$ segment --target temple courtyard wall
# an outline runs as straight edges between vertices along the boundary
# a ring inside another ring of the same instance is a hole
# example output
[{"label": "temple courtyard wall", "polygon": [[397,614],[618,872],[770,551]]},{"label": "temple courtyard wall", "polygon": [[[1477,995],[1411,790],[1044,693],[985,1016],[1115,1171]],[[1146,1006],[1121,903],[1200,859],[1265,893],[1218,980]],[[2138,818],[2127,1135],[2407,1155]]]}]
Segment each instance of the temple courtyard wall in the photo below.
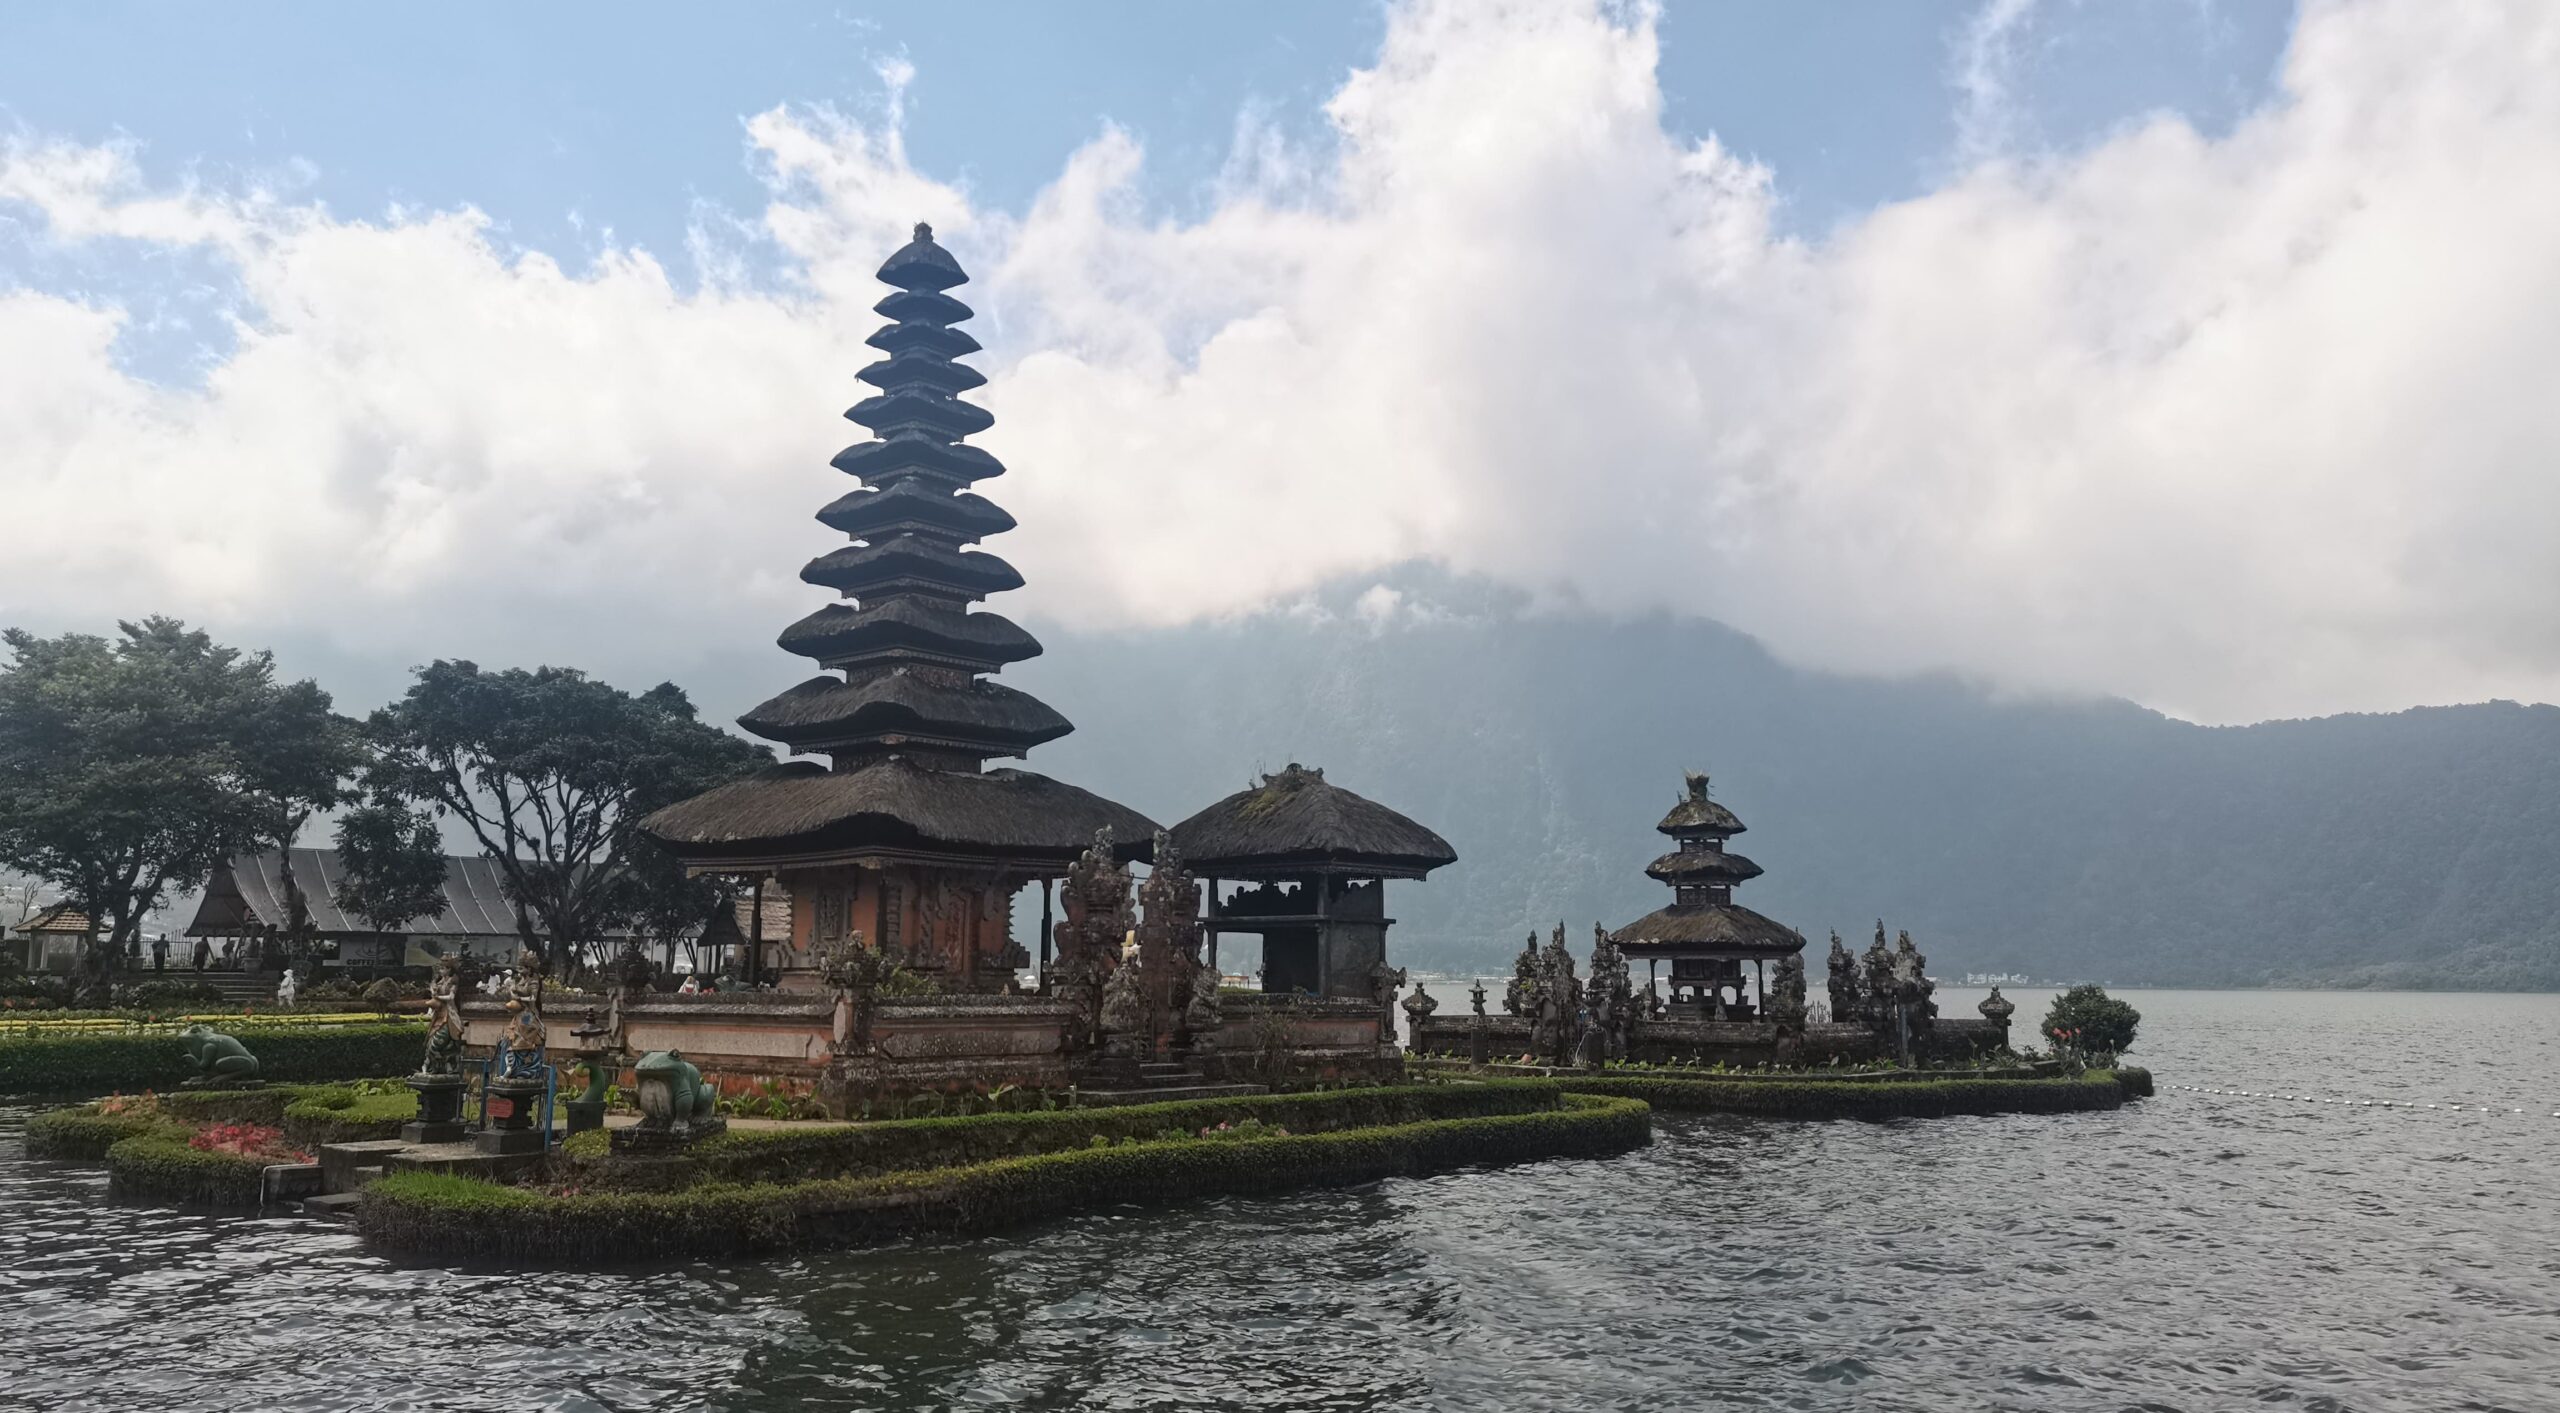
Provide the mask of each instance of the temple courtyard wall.
[{"label": "temple courtyard wall", "polygon": [[[850,1112],[864,1097],[972,1089],[1096,1087],[1113,1082],[1102,1053],[1085,1042],[1074,1006],[1037,995],[941,995],[877,1000],[865,1015],[851,998],[804,990],[652,997],[623,1006],[610,1083],[633,1087],[632,1064],[658,1050],[678,1052],[724,1097],[768,1089],[815,1095],[832,1109]],[[1259,1083],[1283,1074],[1296,1079],[1391,1079],[1400,1064],[1379,1005],[1345,1000],[1251,996],[1227,998],[1219,1027],[1193,1035],[1161,1034],[1131,1057],[1140,1061],[1178,1061],[1201,1079]],[[567,1089],[577,1067],[606,1054],[610,1019],[604,1005],[573,998],[545,1009],[549,1055]],[[466,1053],[483,1059],[494,1052],[510,1016],[502,1004],[480,1000],[463,1005]]]},{"label": "temple courtyard wall", "polygon": [[[1867,1063],[1891,1058],[1896,1051],[1889,1037],[1870,1025],[1851,1023],[1807,1024],[1800,1042],[1782,1045],[1778,1027],[1772,1022],[1641,1019],[1632,1024],[1626,1059],[1655,1064],[1723,1065],[1734,1068]],[[1465,1058],[1474,1054],[1476,1026],[1482,1025],[1486,1058],[1498,1060],[1532,1053],[1531,1021],[1518,1015],[1458,1015],[1430,1017],[1413,1026],[1409,1042],[1417,1054]],[[1944,1018],[1935,1021],[1919,1047],[1920,1058],[1933,1061],[1959,1060],[2002,1048],[2008,1041],[2008,1030],[1987,1020]]]}]

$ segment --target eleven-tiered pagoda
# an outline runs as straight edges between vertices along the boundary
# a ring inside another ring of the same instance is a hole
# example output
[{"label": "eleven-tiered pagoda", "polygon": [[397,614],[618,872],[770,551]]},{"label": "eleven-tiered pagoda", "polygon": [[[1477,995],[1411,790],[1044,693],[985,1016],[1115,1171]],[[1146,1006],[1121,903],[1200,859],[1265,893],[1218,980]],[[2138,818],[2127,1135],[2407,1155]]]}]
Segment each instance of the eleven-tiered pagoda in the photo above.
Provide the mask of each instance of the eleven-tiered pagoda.
[{"label": "eleven-tiered pagoda", "polygon": [[850,542],[809,562],[800,577],[842,596],[784,630],[779,645],[824,669],[739,719],[749,731],[828,762],[795,761],[656,812],[642,828],[695,872],[778,876],[794,900],[791,944],[797,957],[852,930],[954,990],[999,990],[1028,956],[1009,936],[1010,899],[1027,881],[1059,877],[1102,828],[1110,829],[1123,856],[1143,856],[1156,828],[1144,815],[1088,792],[1024,770],[986,766],[1067,734],[1071,723],[1035,697],[988,679],[1006,665],[1039,655],[1040,643],[1009,618],[973,607],[988,595],[1022,586],[1022,576],[1002,558],[971,546],[1016,524],[1005,511],[968,488],[1004,472],[1000,462],[965,439],[990,427],[992,415],[959,397],[986,380],[956,360],[981,346],[956,326],[973,312],[948,292],[968,277],[921,224],[878,274],[894,291],[875,307],[890,322],[867,341],[886,355],[857,375],[879,391],[844,414],[874,434],[832,461],[862,483],[816,515]]},{"label": "eleven-tiered pagoda", "polygon": [[1733,887],[1763,873],[1755,862],[1726,848],[1727,841],[1747,828],[1728,807],[1710,798],[1708,776],[1690,771],[1684,795],[1656,827],[1676,841],[1676,848],[1650,863],[1646,874],[1674,888],[1674,903],[1611,933],[1611,939],[1630,958],[1646,960],[1650,970],[1670,961],[1669,1002],[1672,1015],[1693,1018],[1750,1018],[1759,1007],[1744,997],[1743,963],[1754,964],[1762,1006],[1767,994],[1766,962],[1801,953],[1805,943],[1799,932],[1731,901]]}]

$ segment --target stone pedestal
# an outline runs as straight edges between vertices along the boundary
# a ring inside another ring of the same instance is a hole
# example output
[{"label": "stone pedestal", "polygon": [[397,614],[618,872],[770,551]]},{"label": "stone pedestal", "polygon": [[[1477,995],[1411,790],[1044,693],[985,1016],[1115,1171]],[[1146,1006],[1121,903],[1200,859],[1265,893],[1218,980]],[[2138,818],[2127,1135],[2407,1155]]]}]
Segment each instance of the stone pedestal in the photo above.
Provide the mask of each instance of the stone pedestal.
[{"label": "stone pedestal", "polygon": [[462,1141],[468,1131],[461,1117],[466,1082],[460,1074],[420,1074],[408,1076],[405,1081],[417,1094],[418,1118],[402,1127],[401,1138],[410,1143],[449,1143]]},{"label": "stone pedestal", "polygon": [[697,1141],[726,1133],[726,1117],[713,1115],[684,1123],[658,1125],[645,1120],[640,1124],[613,1130],[610,1136],[610,1150],[617,1155],[671,1153],[680,1151]]},{"label": "stone pedestal", "polygon": [[550,1135],[537,1126],[545,1086],[541,1078],[499,1077],[488,1080],[486,1092],[489,1126],[476,1137],[482,1151],[493,1154],[540,1153],[547,1148]]},{"label": "stone pedestal", "polygon": [[566,1101],[561,1105],[566,1117],[565,1132],[572,1134],[603,1128],[607,1106],[603,1098],[589,1099],[582,1097]]}]

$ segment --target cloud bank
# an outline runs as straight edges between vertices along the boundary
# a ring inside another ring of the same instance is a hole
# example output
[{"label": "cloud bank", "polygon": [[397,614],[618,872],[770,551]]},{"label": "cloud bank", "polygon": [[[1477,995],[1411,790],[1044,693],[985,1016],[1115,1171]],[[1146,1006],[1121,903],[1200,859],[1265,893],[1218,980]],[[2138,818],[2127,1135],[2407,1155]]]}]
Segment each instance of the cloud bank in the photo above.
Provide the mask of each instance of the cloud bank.
[{"label": "cloud bank", "polygon": [[973,269],[994,450],[1015,472],[987,489],[1024,523],[997,546],[1031,581],[1003,610],[1083,626],[1144,626],[1250,611],[1413,561],[1495,579],[1572,611],[1681,610],[1731,622],[1798,662],[1855,671],[1952,670],[2023,691],[2112,692],[2208,721],[2501,696],[2560,696],[2560,7],[2377,0],[2306,5],[2273,102],[2218,138],[2162,113],[2072,152],[1971,151],[1943,185],[1804,242],[1773,234],[1774,174],[1665,127],[1651,15],[1584,0],[1414,0],[1395,9],[1379,54],[1331,97],[1329,149],[1293,152],[1250,127],[1204,215],[1173,222],[1142,209],[1136,141],[1101,131],[1025,212],[992,211],[907,161],[897,123],[778,108],[747,125],[772,198],[747,224],[771,277],[708,224],[681,280],[648,251],[615,247],[578,270],[516,249],[470,209],[353,218],[256,190],[151,183],[131,150],[18,138],[0,152],[0,209],[45,242],[209,251],[239,276],[236,341],[194,386],[153,384],[118,365],[115,303],[21,288],[0,301],[0,501],[43,571],[0,580],[0,619],[64,626],[157,609],[414,660],[443,652],[667,675],[709,643],[762,642],[814,599],[795,571],[833,537],[806,517],[841,487],[825,459],[859,432],[830,415],[857,398],[878,260],[927,219]]}]

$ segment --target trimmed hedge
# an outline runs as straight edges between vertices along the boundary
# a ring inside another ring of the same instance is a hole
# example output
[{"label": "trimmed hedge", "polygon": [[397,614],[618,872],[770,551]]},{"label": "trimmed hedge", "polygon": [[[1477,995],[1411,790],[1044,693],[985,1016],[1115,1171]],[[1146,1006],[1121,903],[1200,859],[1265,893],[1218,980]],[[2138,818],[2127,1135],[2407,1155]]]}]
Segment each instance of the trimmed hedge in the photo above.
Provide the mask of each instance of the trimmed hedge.
[{"label": "trimmed hedge", "polygon": [[673,1192],[622,1192],[557,1196],[444,1175],[397,1173],[369,1185],[358,1208],[360,1229],[371,1246],[410,1253],[600,1262],[864,1243],[915,1231],[983,1231],[1121,1203],[1159,1203],[1220,1194],[1260,1194],[1552,1157],[1615,1153],[1650,1142],[1649,1110],[1641,1102],[1567,1094],[1556,1109],[1226,1141],[1188,1138],[1006,1158],[959,1167],[781,1184],[717,1184]]},{"label": "trimmed hedge", "polygon": [[2154,1090],[2152,1078],[2148,1069],[2139,1067],[2118,1067],[2113,1073],[2126,1098],[2145,1098],[2152,1097]]},{"label": "trimmed hedge", "polygon": [[105,1151],[110,1196],[116,1200],[254,1208],[260,1202],[265,1161],[189,1147],[187,1130],[162,1128],[119,1141]]},{"label": "trimmed hedge", "polygon": [[[71,1094],[173,1089],[194,1073],[177,1034],[0,1035],[0,1094]],[[422,1024],[369,1023],[342,1025],[263,1028],[246,1024],[223,1029],[240,1040],[260,1062],[259,1078],[270,1081],[327,1080],[396,1075],[416,1068],[426,1035]]]},{"label": "trimmed hedge", "polygon": [[1637,1098],[1663,1110],[1730,1113],[1785,1119],[1895,1119],[2024,1112],[2045,1113],[2111,1109],[2123,1104],[2128,1091],[2111,1072],[2093,1071],[2080,1077],[2018,1080],[1924,1080],[1886,1085],[1828,1080],[1748,1081],[1625,1075],[1560,1076],[1556,1082],[1569,1092]]},{"label": "trimmed hedge", "polygon": [[572,1137],[562,1151],[572,1177],[581,1187],[626,1189],[685,1187],[705,1182],[774,1183],[958,1166],[1089,1146],[1093,1142],[1192,1135],[1204,1127],[1255,1120],[1300,1134],[1554,1110],[1561,1100],[1557,1087],[1545,1081],[1501,1080],[1482,1083],[1363,1088],[1042,1112],[1000,1113],[766,1130],[737,1129],[693,1146],[681,1157],[641,1165],[608,1159],[608,1136],[601,1130]]},{"label": "trimmed hedge", "polygon": [[244,1123],[278,1127],[298,1146],[312,1149],[322,1144],[395,1137],[401,1125],[416,1117],[415,1093],[365,1094],[347,1086],[313,1085],[237,1090],[181,1091],[155,1097],[159,1110],[104,1116],[91,1104],[42,1112],[28,1119],[24,1135],[30,1157],[96,1162],[123,1139],[159,1130],[174,1132],[182,1141],[197,1126],[220,1123]]},{"label": "trimmed hedge", "polygon": [[29,1157],[92,1162],[102,1159],[107,1150],[122,1140],[172,1126],[165,1116],[150,1114],[101,1115],[88,1105],[42,1112],[28,1118],[24,1130],[25,1147]]}]

